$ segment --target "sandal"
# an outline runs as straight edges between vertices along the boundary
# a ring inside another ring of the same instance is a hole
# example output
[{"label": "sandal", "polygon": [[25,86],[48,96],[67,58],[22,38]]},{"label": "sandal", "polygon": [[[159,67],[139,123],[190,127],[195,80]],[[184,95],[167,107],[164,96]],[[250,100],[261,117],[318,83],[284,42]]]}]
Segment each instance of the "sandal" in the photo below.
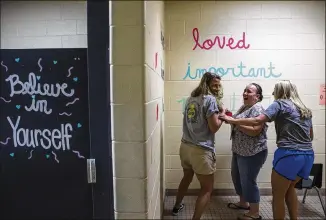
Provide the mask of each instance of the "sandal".
[{"label": "sandal", "polygon": [[259,214],[259,217],[255,217],[251,216],[246,213],[244,213],[244,214],[238,217],[237,219],[240,220],[262,220],[262,218]]},{"label": "sandal", "polygon": [[228,203],[227,207],[231,209],[240,210],[250,210],[250,206],[248,207],[244,207],[240,206],[235,203]]}]

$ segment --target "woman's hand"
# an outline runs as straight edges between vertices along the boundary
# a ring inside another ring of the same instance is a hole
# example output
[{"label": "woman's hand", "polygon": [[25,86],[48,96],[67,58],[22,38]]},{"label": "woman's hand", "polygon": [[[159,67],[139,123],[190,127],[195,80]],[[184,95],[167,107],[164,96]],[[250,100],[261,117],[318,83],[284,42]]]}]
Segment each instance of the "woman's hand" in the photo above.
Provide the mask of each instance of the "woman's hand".
[{"label": "woman's hand", "polygon": [[224,114],[229,111],[228,109],[223,106],[223,109],[222,114]]},{"label": "woman's hand", "polygon": [[233,119],[234,121],[233,117],[228,116],[225,114],[220,114],[219,117],[219,119],[228,123],[232,123]]}]

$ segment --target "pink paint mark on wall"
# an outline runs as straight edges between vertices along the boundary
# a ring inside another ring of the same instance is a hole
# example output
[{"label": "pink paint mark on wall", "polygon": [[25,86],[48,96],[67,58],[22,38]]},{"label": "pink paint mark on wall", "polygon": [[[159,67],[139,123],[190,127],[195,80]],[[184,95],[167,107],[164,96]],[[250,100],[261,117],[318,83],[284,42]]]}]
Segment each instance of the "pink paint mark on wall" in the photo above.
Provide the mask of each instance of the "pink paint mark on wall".
[{"label": "pink paint mark on wall", "polygon": [[[227,38],[224,36],[223,35],[222,40],[220,36],[216,36],[212,41],[212,39],[208,39],[204,40],[202,44],[199,42],[199,38],[200,34],[198,28],[194,28],[192,34],[193,34],[193,38],[195,42],[193,49],[194,50],[198,47],[201,49],[205,50],[209,50],[213,48],[216,44],[217,42],[217,46],[221,49],[222,49],[226,46],[230,48],[231,50],[236,49],[247,49],[250,47],[250,43],[246,45],[246,36],[245,32],[243,32],[242,37],[242,39],[235,41],[233,37]],[[226,42],[227,39],[227,44]]]},{"label": "pink paint mark on wall", "polygon": [[155,56],[155,66],[154,64],[156,70],[157,67],[158,61],[158,53],[156,51]]},{"label": "pink paint mark on wall", "polygon": [[321,84],[323,85],[320,85],[320,94],[319,101],[319,105],[326,105],[326,96],[325,98],[326,93],[326,89],[325,84]]}]

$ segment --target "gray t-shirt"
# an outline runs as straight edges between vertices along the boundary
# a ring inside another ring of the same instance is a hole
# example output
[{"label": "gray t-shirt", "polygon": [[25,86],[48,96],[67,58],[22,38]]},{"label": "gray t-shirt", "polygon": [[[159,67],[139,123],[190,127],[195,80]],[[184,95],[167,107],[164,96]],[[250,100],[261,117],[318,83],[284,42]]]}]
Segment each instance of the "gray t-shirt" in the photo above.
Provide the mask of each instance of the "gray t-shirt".
[{"label": "gray t-shirt", "polygon": [[215,152],[215,148],[214,144],[215,140],[215,134],[210,131],[208,124],[207,119],[215,113],[218,113],[218,108],[215,97],[210,95],[204,96],[202,95],[197,97],[190,97],[186,100],[183,119],[183,134],[182,141],[188,143],[199,146],[211,151]]},{"label": "gray t-shirt", "polygon": [[[252,156],[262,151],[267,149],[267,131],[268,127],[267,124],[264,124],[261,133],[257,136],[251,136],[247,135],[238,129],[237,126],[231,125],[232,133],[231,132],[232,146],[232,152],[242,156]],[[264,109],[261,103],[256,103],[256,104],[242,111],[240,110],[244,108],[244,106],[241,107],[239,112],[238,112],[232,117],[237,118],[247,118],[256,117],[263,113]]]},{"label": "gray t-shirt", "polygon": [[280,99],[274,101],[266,110],[264,113],[270,120],[270,121],[274,121],[277,138],[277,147],[289,148],[297,150],[312,150],[312,142],[310,136],[310,130],[312,126],[312,118],[301,119],[299,110],[296,107],[291,100]]}]

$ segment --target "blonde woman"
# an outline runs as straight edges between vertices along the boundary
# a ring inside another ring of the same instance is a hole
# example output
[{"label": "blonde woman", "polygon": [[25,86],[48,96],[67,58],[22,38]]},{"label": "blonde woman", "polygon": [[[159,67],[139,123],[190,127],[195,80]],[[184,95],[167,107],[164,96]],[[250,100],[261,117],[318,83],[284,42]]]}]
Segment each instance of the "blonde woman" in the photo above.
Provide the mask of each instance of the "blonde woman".
[{"label": "blonde woman", "polygon": [[314,162],[314,152],[312,147],[313,131],[311,110],[306,107],[301,100],[298,94],[296,86],[289,81],[281,81],[275,85],[273,93],[275,100],[265,111],[264,113],[254,118],[234,119],[225,115],[220,116],[221,119],[230,123],[238,125],[256,126],[268,122],[274,121],[277,138],[277,149],[274,154],[273,167],[271,178],[273,201],[273,215],[274,219],[285,219],[285,208],[284,199],[288,208],[290,219],[297,219],[297,197],[295,189],[295,184],[301,179],[308,179],[312,167]]},{"label": "blonde woman", "polygon": [[215,134],[222,125],[222,121],[218,117],[218,113],[224,113],[219,111],[216,97],[220,87],[220,76],[207,72],[203,76],[197,88],[192,91],[191,96],[187,99],[184,112],[183,121],[183,134],[180,147],[180,159],[184,175],[179,185],[178,192],[176,198],[176,202],[172,211],[172,215],[177,215],[185,207],[182,202],[195,173],[200,183],[201,188],[196,202],[194,214],[192,219],[200,219],[210,200],[211,193],[213,189],[214,179],[214,173],[216,169],[215,146]]}]

